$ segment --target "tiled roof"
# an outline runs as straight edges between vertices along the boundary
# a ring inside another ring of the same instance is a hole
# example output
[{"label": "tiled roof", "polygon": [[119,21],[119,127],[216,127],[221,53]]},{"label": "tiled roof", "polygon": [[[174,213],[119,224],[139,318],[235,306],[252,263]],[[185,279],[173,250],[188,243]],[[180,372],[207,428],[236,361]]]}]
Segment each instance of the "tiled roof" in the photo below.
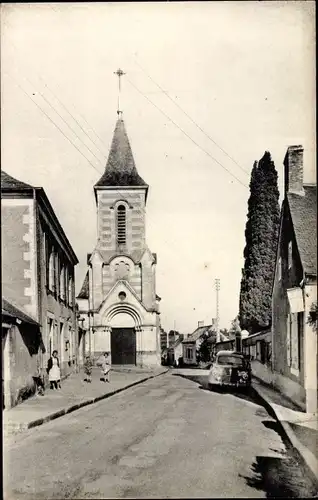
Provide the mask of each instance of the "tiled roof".
[{"label": "tiled roof", "polygon": [[287,196],[289,206],[299,252],[305,274],[317,275],[317,186],[304,186],[305,195],[303,196],[292,193],[288,193]]},{"label": "tiled roof", "polygon": [[89,297],[89,279],[88,270],[87,272],[84,279],[83,284],[77,298],[82,299],[88,299]]},{"label": "tiled roof", "polygon": [[20,189],[18,190],[25,189],[32,189],[32,186],[14,178],[2,170],[1,171],[1,189],[4,190],[11,190]]},{"label": "tiled roof", "polygon": [[39,323],[32,318],[27,314],[6,300],[6,299],[2,298],[2,315],[4,316],[8,316],[13,318],[18,319],[23,322],[39,326]]},{"label": "tiled roof", "polygon": [[123,120],[120,118],[117,122],[115,128],[111,146],[104,174],[95,185],[95,187],[108,186],[148,186],[145,182],[139,175],[136,168],[131,148]]},{"label": "tiled roof", "polygon": [[207,326],[203,326],[199,327],[190,335],[188,337],[184,342],[184,343],[188,343],[196,341],[202,336],[205,334],[211,334],[212,332],[213,325],[205,325]]}]

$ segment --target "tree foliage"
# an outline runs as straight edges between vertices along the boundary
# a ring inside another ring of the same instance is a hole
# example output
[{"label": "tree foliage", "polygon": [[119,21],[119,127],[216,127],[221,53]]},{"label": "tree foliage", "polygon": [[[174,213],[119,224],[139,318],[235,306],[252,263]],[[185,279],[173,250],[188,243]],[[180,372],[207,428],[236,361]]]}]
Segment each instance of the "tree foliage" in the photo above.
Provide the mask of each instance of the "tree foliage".
[{"label": "tree foliage", "polygon": [[313,330],[317,332],[317,320],[318,306],[317,301],[312,303],[307,320],[307,323],[312,326]]},{"label": "tree foliage", "polygon": [[232,320],[230,329],[228,332],[229,339],[232,340],[236,338],[236,334],[241,332],[240,324],[238,316],[237,316]]},{"label": "tree foliage", "polygon": [[269,152],[266,151],[260,162],[255,162],[252,170],[250,184],[250,196],[248,202],[248,210],[245,234],[246,244],[244,251],[244,267],[241,282],[239,319],[241,328],[248,330],[250,334],[268,328],[271,324],[271,297],[274,274],[279,225],[279,194],[277,182],[277,173]]},{"label": "tree foliage", "polygon": [[199,347],[197,350],[197,361],[207,362],[210,361],[211,353],[211,348],[207,341],[213,335],[209,336],[205,334],[203,337]]}]

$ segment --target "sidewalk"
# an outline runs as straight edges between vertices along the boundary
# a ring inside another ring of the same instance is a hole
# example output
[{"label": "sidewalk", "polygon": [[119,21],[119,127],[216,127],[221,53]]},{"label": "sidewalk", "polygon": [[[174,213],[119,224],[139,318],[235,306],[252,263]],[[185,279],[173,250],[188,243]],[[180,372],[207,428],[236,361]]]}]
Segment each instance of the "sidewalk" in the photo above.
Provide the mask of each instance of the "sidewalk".
[{"label": "sidewalk", "polygon": [[154,369],[128,368],[128,369],[117,367],[110,372],[110,383],[100,382],[101,370],[95,366],[93,370],[91,383],[84,382],[85,377],[83,371],[71,375],[62,382],[62,388],[59,390],[54,390],[46,389],[44,396],[36,395],[11,409],[3,411],[3,432],[5,436],[26,430],[26,429],[40,425],[90,404],[97,402],[147,380],[167,372],[167,368],[159,367]]},{"label": "sidewalk", "polygon": [[281,425],[285,434],[292,445],[298,452],[313,474],[318,481],[318,421],[317,414],[309,414],[298,410],[296,406],[277,391],[264,385],[253,377],[252,384],[254,389],[269,408],[270,408]]}]

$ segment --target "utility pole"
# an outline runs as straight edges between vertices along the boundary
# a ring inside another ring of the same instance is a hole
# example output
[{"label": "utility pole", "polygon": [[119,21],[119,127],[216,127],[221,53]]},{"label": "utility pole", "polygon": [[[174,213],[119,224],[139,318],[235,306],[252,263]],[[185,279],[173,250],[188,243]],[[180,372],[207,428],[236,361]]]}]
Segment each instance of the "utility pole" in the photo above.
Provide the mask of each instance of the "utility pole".
[{"label": "utility pole", "polygon": [[219,320],[219,299],[220,283],[220,279],[218,278],[215,279],[216,298],[216,326],[217,342],[220,342]]}]

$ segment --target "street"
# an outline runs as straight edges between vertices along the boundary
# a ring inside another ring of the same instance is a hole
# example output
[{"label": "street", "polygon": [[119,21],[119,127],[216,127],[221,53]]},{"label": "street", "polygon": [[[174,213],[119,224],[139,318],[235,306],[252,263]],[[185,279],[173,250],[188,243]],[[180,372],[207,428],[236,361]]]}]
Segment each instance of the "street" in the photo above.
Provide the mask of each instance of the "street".
[{"label": "street", "polygon": [[5,500],[76,498],[109,498],[238,497],[311,497],[317,494],[312,483],[282,442],[277,424],[262,406],[250,396],[227,393],[211,392],[205,389],[207,379],[191,380],[174,375],[172,371],[112,397],[41,426],[11,437],[4,443],[4,496]]}]

